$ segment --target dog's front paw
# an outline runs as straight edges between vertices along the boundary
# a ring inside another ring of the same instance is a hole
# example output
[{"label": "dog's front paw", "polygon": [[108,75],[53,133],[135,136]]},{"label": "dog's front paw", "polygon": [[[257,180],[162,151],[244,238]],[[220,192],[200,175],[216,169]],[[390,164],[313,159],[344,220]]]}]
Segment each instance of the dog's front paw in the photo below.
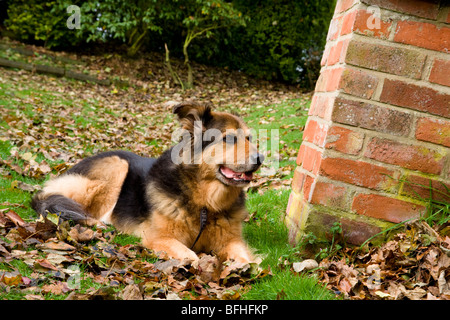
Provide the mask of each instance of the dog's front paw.
[{"label": "dog's front paw", "polygon": [[233,260],[236,262],[244,264],[253,262],[252,261],[252,257],[245,243],[241,241],[234,241],[236,242],[229,243],[224,249],[221,253],[220,256],[225,260]]}]

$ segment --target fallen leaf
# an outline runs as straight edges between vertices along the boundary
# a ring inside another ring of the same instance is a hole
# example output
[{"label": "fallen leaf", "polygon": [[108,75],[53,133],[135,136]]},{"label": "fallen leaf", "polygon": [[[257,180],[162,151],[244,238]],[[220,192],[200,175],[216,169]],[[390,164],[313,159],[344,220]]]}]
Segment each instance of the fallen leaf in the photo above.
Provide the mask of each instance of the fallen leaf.
[{"label": "fallen leaf", "polygon": [[124,300],[143,300],[143,296],[137,284],[130,284],[123,289],[120,296]]},{"label": "fallen leaf", "polygon": [[59,270],[46,259],[36,259],[35,262],[34,266],[35,268],[40,267],[44,269],[45,271],[45,269],[57,271]]},{"label": "fallen leaf", "polygon": [[217,257],[209,255],[204,255],[199,259],[197,267],[199,276],[202,281],[208,283],[206,282],[216,281],[219,279],[220,273],[220,269],[219,262],[217,258]]},{"label": "fallen leaf", "polygon": [[54,265],[58,265],[64,262],[72,262],[75,260],[64,255],[54,253],[50,253],[47,257],[47,261]]},{"label": "fallen leaf", "polygon": [[78,224],[74,227],[70,229],[69,233],[68,233],[72,240],[76,241],[77,242],[86,242],[90,241],[94,239],[94,231],[91,229],[86,227],[82,227],[82,226]]},{"label": "fallen leaf", "polygon": [[163,272],[167,274],[171,274],[175,270],[179,270],[177,269],[181,268],[190,263],[188,260],[182,261],[175,259],[169,259],[171,260],[163,261],[159,261],[154,264],[155,269]]},{"label": "fallen leaf", "polygon": [[21,158],[26,161],[30,161],[33,157],[32,153],[31,152],[27,152],[23,154],[22,153]]},{"label": "fallen leaf", "polygon": [[438,282],[439,293],[441,294],[450,295],[450,286],[445,277],[446,270],[442,270],[440,273],[439,277],[437,282]]},{"label": "fallen leaf", "polygon": [[22,181],[14,180],[11,184],[11,188],[18,188],[24,191],[30,192],[31,193],[41,189],[42,188],[38,185],[34,185],[23,182]]},{"label": "fallen leaf", "polygon": [[380,291],[375,291],[375,295],[381,298],[393,297],[390,294]]},{"label": "fallen leaf", "polygon": [[20,284],[22,280],[22,276],[18,271],[15,271],[11,272],[2,272],[1,276],[0,277],[0,282],[1,282],[8,286],[16,286]]},{"label": "fallen leaf", "polygon": [[412,290],[404,290],[404,292],[403,292],[406,297],[411,300],[419,300],[427,294],[427,293],[424,289],[417,287]]},{"label": "fallen leaf", "polygon": [[34,294],[27,294],[26,296],[25,294],[25,299],[28,300],[45,300],[45,298],[43,296]]},{"label": "fallen leaf", "polygon": [[76,248],[66,243],[61,241],[49,240],[49,241],[42,244],[38,244],[36,247],[41,249],[45,251],[46,249],[49,250],[68,251],[72,251],[76,250]]},{"label": "fallen leaf", "polygon": [[51,293],[57,295],[61,295],[61,294],[69,292],[70,290],[69,288],[65,282],[58,281],[57,283],[53,284],[44,285],[42,288],[42,292],[47,293]]},{"label": "fallen leaf", "polygon": [[25,226],[25,221],[15,212],[11,210],[10,210],[3,214],[7,217],[14,223],[17,225],[22,227]]},{"label": "fallen leaf", "polygon": [[301,262],[297,262],[293,263],[292,267],[295,272],[301,272],[304,270],[306,270],[307,271],[318,267],[320,265],[313,259],[307,259]]}]

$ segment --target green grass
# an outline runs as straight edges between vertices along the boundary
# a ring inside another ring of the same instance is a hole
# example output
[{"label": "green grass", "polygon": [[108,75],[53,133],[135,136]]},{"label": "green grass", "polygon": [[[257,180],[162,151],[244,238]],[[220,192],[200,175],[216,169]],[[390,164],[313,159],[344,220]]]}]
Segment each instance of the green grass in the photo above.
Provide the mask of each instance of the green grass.
[{"label": "green grass", "polygon": [[268,190],[262,195],[255,193],[249,194],[247,202],[247,207],[251,215],[251,221],[246,224],[245,235],[251,246],[257,250],[256,253],[266,256],[261,266],[265,267],[269,265],[273,266],[276,265],[279,257],[290,253],[292,248],[287,241],[287,227],[282,223],[281,218],[287,204],[289,194],[289,190],[278,191],[276,190]]},{"label": "green grass", "polygon": [[296,261],[300,261],[295,248],[288,244],[288,230],[281,220],[286,207],[290,191],[288,190],[268,190],[262,195],[255,193],[249,194],[247,204],[248,209],[251,215],[250,221],[245,225],[244,232],[245,237],[249,244],[256,254],[263,258],[261,265],[264,268],[270,268],[273,276],[264,278],[252,285],[250,290],[243,295],[243,299],[253,300],[258,299],[262,300],[283,299],[289,300],[336,299],[335,295],[321,285],[313,275],[303,274],[300,275],[284,268],[283,261],[287,259],[292,262]]},{"label": "green grass", "polygon": [[332,300],[336,299],[335,295],[321,285],[319,285],[316,277],[312,275],[302,274],[294,274],[288,270],[282,270],[274,274],[273,278],[268,279],[264,279],[252,285],[252,289],[250,291],[243,295],[243,299],[248,300]]},{"label": "green grass", "polygon": [[[296,156],[302,140],[303,130],[307,120],[307,111],[305,111],[309,106],[310,100],[305,98],[289,100],[279,104],[266,106],[252,106],[248,112],[242,115],[248,125],[257,132],[262,129],[267,130],[267,137],[271,137],[271,130],[278,130],[279,134],[279,146],[280,160],[279,167],[284,167],[288,165],[294,165]],[[270,142],[268,142],[268,148],[270,151]]]},{"label": "green grass", "polygon": [[[21,189],[13,187],[13,181],[20,181],[29,184],[37,184],[40,182],[22,175],[21,175],[14,171],[4,167],[0,167],[2,175],[0,179],[0,209],[9,208],[13,205],[13,209],[24,219],[32,219],[36,217],[36,213],[29,207],[30,201],[30,193]],[[0,158],[7,159],[13,146],[9,141],[0,141]],[[21,162],[17,160],[17,164],[20,166]]]}]

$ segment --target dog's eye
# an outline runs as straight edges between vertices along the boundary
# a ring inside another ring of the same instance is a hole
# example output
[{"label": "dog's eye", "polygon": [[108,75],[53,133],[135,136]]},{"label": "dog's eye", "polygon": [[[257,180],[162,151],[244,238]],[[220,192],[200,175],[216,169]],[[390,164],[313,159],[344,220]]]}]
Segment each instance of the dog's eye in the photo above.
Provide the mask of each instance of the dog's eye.
[{"label": "dog's eye", "polygon": [[237,136],[233,135],[226,135],[225,137],[224,135],[223,141],[227,143],[234,144],[238,143],[237,142]]}]

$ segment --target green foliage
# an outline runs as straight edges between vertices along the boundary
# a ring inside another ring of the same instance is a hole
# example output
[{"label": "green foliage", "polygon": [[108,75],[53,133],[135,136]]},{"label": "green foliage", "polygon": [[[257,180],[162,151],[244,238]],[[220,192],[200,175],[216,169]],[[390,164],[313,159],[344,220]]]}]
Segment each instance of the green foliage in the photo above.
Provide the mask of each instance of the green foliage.
[{"label": "green foliage", "polygon": [[[173,54],[184,58],[189,74],[187,83],[192,84],[189,54],[198,62],[241,70],[251,75],[265,79],[280,80],[312,89],[320,69],[320,61],[330,20],[332,16],[335,1],[316,0],[312,1],[278,0],[233,1],[217,0],[176,0],[158,1],[132,0],[128,1],[114,0],[97,1],[93,0],[33,0],[29,1],[18,0],[8,2],[8,19],[4,22],[6,27],[17,38],[24,41],[40,42],[49,47],[72,47],[87,43],[99,42],[108,43],[125,43],[128,49],[128,54],[133,55],[142,49],[162,51],[166,43]],[[67,29],[66,22],[70,15],[67,11],[67,7],[74,4],[80,7],[80,29]]]},{"label": "green foliage", "polygon": [[[140,0],[128,1],[106,0],[101,2],[93,1],[86,1],[81,6],[81,18],[80,29],[77,34],[79,38],[86,39],[87,42],[94,41],[99,41],[106,42],[117,39],[127,43],[129,47],[128,54],[135,55],[145,41],[145,37],[149,31],[160,32],[161,28],[155,21],[158,14],[157,0],[145,1]],[[67,3],[62,6],[67,6]]]},{"label": "green foliage", "polygon": [[46,47],[62,46],[71,44],[76,45],[77,41],[75,37],[68,32],[66,25],[67,14],[56,14],[55,10],[58,0],[49,1],[47,0],[16,0],[8,2],[8,18],[4,22],[7,29],[12,32],[17,39],[24,41],[43,43]]},{"label": "green foliage", "polygon": [[310,1],[279,0],[273,1],[264,0],[252,1],[234,0],[233,2],[238,10],[242,11],[250,20],[245,27],[241,27],[226,31],[220,35],[215,44],[202,43],[203,49],[197,48],[197,52],[204,58],[212,60],[235,69],[239,69],[254,76],[267,79],[281,80],[292,83],[297,83],[312,89],[320,71],[320,62],[330,21],[332,16],[335,2],[322,0]]},{"label": "green foliage", "polygon": [[[232,4],[226,2],[221,0],[216,0],[214,3],[207,0],[198,0],[184,1],[179,4],[177,0],[173,0],[169,16],[168,11],[160,11],[170,20],[170,15],[174,15],[175,24],[181,20],[181,30],[185,35],[182,47],[183,48],[184,62],[188,69],[188,78],[186,84],[188,88],[193,86],[193,74],[189,59],[188,48],[193,40],[202,36],[211,37],[214,30],[225,28],[237,25],[245,26],[245,20],[240,12],[234,9]],[[168,1],[166,5],[172,2]]]}]

